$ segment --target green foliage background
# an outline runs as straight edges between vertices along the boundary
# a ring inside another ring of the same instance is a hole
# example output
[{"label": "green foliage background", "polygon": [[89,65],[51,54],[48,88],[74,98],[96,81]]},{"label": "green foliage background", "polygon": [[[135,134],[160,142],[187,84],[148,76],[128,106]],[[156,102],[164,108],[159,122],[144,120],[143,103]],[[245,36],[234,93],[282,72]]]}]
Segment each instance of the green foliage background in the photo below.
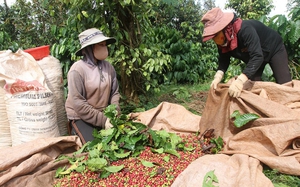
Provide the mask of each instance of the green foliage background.
[{"label": "green foliage background", "polygon": [[[117,43],[109,47],[110,54],[108,59],[116,68],[124,101],[138,103],[141,95],[150,95],[161,90],[162,86],[169,84],[199,84],[210,81],[213,77],[217,64],[217,49],[213,42],[202,43],[202,34],[203,26],[200,20],[202,16],[206,11],[214,6],[214,1],[207,1],[181,0],[177,1],[163,0],[126,0],[122,1],[112,0],[34,0],[30,1],[22,0],[16,0],[15,4],[9,7],[5,4],[0,6],[0,50],[11,50],[15,52],[19,49],[25,49],[43,45],[51,45],[51,55],[60,60],[64,77],[65,93],[67,95],[67,81],[66,76],[69,69],[74,62],[80,58],[73,55],[80,47],[78,40],[78,34],[88,28],[95,27],[101,29],[105,34],[117,38]],[[228,0],[226,7],[233,8],[242,18],[247,19],[253,18],[258,19],[279,32],[284,40],[289,56],[291,71],[294,79],[299,79],[299,62],[300,12],[297,1],[290,3],[289,15],[276,15],[272,17],[265,16],[274,8],[270,0],[258,1],[253,1],[237,6],[238,0]],[[225,82],[233,76],[239,74],[244,64],[240,61],[232,59],[232,63],[225,75]],[[271,68],[266,67],[263,79],[273,81]]]}]

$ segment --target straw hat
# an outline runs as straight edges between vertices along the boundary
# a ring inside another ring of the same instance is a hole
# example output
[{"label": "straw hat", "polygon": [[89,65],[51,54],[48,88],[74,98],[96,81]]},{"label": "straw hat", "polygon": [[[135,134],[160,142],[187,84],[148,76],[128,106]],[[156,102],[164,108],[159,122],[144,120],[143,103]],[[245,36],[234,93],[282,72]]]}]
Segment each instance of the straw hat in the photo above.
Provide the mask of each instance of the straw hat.
[{"label": "straw hat", "polygon": [[215,34],[222,30],[232,21],[234,17],[234,13],[232,12],[224,12],[219,8],[214,8],[209,11],[202,17],[201,21],[204,25],[204,29],[202,37],[203,37],[203,42],[207,41],[215,36]]},{"label": "straw hat", "polygon": [[106,37],[101,31],[95,28],[91,28],[84,31],[78,35],[81,46],[81,47],[75,54],[78,56],[82,56],[82,54],[81,50],[86,47],[90,45],[96,44],[103,41],[106,41],[106,45],[108,45],[116,42],[116,39],[110,37]]}]

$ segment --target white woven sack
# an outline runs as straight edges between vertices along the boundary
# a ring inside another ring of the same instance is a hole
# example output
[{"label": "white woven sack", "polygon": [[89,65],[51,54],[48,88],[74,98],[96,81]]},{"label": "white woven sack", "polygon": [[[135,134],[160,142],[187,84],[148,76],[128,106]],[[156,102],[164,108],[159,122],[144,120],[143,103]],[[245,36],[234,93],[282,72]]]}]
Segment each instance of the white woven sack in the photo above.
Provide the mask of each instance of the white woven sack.
[{"label": "white woven sack", "polygon": [[5,92],[3,88],[1,86],[0,89],[0,148],[3,147],[8,147],[12,146],[12,143],[10,129],[10,125],[7,116],[5,100],[4,101],[5,96]]},{"label": "white woven sack", "polygon": [[46,81],[47,84],[50,90],[53,92],[54,96],[54,100],[56,104],[57,120],[57,124],[59,128],[60,135],[66,135],[68,134],[67,125],[68,121],[66,113],[64,103],[65,105],[64,90],[63,77],[61,65],[59,60],[54,57],[50,55],[38,61],[37,61],[41,68],[44,74]]},{"label": "white woven sack", "polygon": [[12,146],[18,145],[27,142],[34,140],[38,138],[55,137],[59,137],[59,130],[57,124],[56,108],[54,100],[54,96],[52,92],[47,90],[41,90],[37,91],[30,91],[13,94],[7,93],[6,96],[6,106],[8,119],[10,124],[10,128],[12,141]]},{"label": "white woven sack", "polygon": [[57,123],[56,104],[55,106],[54,95],[48,87],[46,83],[44,75],[36,60],[29,54],[19,49],[16,53],[13,53],[9,50],[5,51],[0,51],[0,85],[5,89],[5,100],[7,116],[10,125],[10,129],[12,144],[12,146],[18,145],[38,138],[55,137],[60,135]]}]

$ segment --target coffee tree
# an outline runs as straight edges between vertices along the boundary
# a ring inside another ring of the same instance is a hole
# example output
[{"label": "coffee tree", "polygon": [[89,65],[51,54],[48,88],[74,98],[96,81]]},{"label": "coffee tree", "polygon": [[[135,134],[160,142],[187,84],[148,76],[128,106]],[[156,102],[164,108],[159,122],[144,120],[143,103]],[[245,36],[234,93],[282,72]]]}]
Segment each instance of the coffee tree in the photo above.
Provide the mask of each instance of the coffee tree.
[{"label": "coffee tree", "polygon": [[297,5],[296,7],[292,8],[287,18],[285,15],[276,15],[272,17],[269,19],[265,16],[261,18],[261,21],[268,25],[270,27],[277,31],[283,38],[287,51],[289,58],[290,65],[293,79],[299,79],[300,77],[299,70],[300,72],[300,63],[299,59],[300,55],[300,48],[299,44],[300,40],[300,7],[299,9]]},{"label": "coffee tree", "polygon": [[263,15],[268,15],[274,7],[272,3],[272,0],[247,0],[243,1],[235,0],[228,0],[228,1],[225,6],[225,8],[230,8],[235,10],[239,17],[243,18],[244,19],[258,19]]}]

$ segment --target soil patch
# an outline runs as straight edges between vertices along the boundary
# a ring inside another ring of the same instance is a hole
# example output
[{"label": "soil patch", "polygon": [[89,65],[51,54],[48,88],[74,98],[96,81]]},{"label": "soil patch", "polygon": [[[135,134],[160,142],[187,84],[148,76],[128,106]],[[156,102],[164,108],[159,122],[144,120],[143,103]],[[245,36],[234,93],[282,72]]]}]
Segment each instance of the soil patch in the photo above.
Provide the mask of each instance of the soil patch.
[{"label": "soil patch", "polygon": [[203,111],[204,110],[208,94],[208,91],[197,91],[199,92],[194,92],[190,93],[190,97],[182,99],[177,98],[172,94],[165,94],[161,95],[158,99],[159,102],[165,102],[176,103],[182,105],[188,109],[186,110],[188,110],[198,115],[202,115]]},{"label": "soil patch", "polygon": [[191,98],[191,102],[188,102],[187,105],[188,110],[193,110],[192,113],[193,111],[197,112],[197,114],[201,115],[205,107],[206,102],[208,94],[208,91],[200,91],[202,92],[197,92],[190,94],[192,95]]}]

